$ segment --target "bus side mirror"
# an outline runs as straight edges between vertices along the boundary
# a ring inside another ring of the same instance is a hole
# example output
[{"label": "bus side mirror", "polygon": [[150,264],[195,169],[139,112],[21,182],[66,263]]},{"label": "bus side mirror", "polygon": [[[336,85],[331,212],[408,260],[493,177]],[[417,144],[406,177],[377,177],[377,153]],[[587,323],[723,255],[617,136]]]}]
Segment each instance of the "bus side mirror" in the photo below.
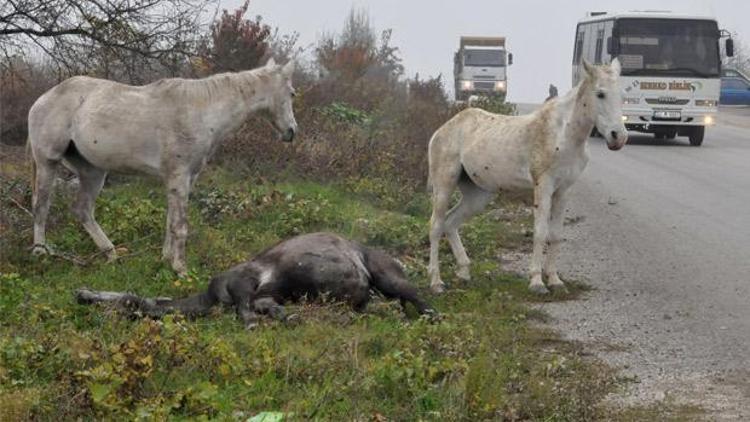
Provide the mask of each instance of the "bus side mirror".
[{"label": "bus side mirror", "polygon": [[725,48],[726,56],[729,57],[733,57],[734,55],[734,46],[733,39],[729,38],[725,40]]},{"label": "bus side mirror", "polygon": [[510,53],[508,55],[508,65],[512,65],[513,63],[513,55],[514,54]]},{"label": "bus side mirror", "polygon": [[619,43],[617,39],[618,38],[609,37],[607,39],[607,53],[612,56],[615,56],[619,54]]}]

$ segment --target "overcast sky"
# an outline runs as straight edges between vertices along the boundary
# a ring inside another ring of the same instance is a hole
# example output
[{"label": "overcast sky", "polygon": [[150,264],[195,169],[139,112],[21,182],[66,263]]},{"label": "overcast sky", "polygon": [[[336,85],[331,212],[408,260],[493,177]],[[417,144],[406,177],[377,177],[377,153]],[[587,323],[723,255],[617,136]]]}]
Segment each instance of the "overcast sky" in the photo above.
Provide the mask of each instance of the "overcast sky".
[{"label": "overcast sky", "polygon": [[[514,54],[514,62],[509,71],[509,100],[519,102],[538,102],[546,97],[549,82],[557,85],[562,95],[571,85],[571,60],[576,22],[588,11],[663,10],[717,17],[720,28],[739,32],[745,44],[750,44],[750,0],[482,0],[447,1],[431,0],[251,0],[249,16],[261,15],[264,21],[284,33],[298,31],[302,45],[314,44],[323,32],[339,32],[351,7],[362,8],[369,13],[372,25],[378,30],[393,28],[392,44],[400,49],[407,76],[412,77],[418,72],[421,76],[443,74],[448,86],[452,85],[452,58],[461,35],[506,36],[509,50]],[[221,0],[222,7],[235,8],[242,0]]]}]

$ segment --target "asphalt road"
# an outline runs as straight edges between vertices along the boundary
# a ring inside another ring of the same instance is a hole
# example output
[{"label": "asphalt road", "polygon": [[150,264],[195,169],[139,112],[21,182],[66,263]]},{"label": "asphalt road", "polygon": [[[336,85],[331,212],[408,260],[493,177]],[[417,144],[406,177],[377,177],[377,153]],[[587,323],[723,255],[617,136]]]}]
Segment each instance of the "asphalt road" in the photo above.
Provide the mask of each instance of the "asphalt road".
[{"label": "asphalt road", "polygon": [[570,193],[567,216],[580,222],[567,226],[560,265],[563,278],[583,280],[595,288],[584,300],[544,305],[544,309],[554,317],[553,325],[571,339],[583,341],[595,354],[638,380],[620,400],[646,402],[668,398],[699,404],[707,410],[710,420],[750,420],[750,108],[721,110],[717,125],[708,129],[702,147],[690,147],[686,138],[656,142],[652,136],[631,132],[628,144],[622,151],[610,152],[601,139],[590,139],[590,164]]}]

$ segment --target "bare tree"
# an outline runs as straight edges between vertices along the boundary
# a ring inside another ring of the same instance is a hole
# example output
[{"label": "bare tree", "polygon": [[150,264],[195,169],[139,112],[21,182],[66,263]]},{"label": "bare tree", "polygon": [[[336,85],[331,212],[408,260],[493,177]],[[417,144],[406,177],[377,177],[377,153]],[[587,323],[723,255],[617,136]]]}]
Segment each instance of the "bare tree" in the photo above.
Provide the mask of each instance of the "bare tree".
[{"label": "bare tree", "polygon": [[4,0],[0,5],[0,51],[6,58],[19,54],[26,54],[36,48],[51,58],[61,72],[65,74],[80,72],[87,58],[105,66],[116,58],[120,65],[133,69],[141,67],[148,61],[155,61],[168,66],[191,54],[194,50],[202,13],[214,0]]}]

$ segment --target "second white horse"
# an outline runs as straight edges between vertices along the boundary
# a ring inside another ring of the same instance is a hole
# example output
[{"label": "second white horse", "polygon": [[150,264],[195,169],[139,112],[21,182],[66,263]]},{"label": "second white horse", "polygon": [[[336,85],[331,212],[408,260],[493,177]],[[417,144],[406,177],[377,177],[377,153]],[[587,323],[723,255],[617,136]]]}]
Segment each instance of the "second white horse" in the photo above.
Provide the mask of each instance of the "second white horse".
[{"label": "second white horse", "polygon": [[[447,237],[458,265],[457,277],[470,280],[469,260],[458,233],[461,223],[485,208],[497,191],[534,188],[534,227],[533,250],[530,266],[530,290],[542,294],[549,293],[542,279],[542,262],[546,243],[548,247],[544,271],[550,289],[565,289],[557,273],[556,263],[563,225],[564,197],[568,189],[578,178],[588,162],[587,138],[594,127],[603,135],[610,150],[620,150],[627,141],[627,132],[622,121],[620,88],[618,83],[620,65],[616,58],[610,65],[594,66],[584,62],[586,77],[567,95],[548,101],[538,110],[528,115],[518,116],[497,115],[477,109],[468,109],[456,115],[436,131],[429,144],[429,181],[431,185],[433,210],[431,219],[429,272],[432,290],[437,293],[444,291],[439,269],[438,245],[443,235]],[[454,208],[448,211],[451,195],[457,186],[463,197]]]}]

